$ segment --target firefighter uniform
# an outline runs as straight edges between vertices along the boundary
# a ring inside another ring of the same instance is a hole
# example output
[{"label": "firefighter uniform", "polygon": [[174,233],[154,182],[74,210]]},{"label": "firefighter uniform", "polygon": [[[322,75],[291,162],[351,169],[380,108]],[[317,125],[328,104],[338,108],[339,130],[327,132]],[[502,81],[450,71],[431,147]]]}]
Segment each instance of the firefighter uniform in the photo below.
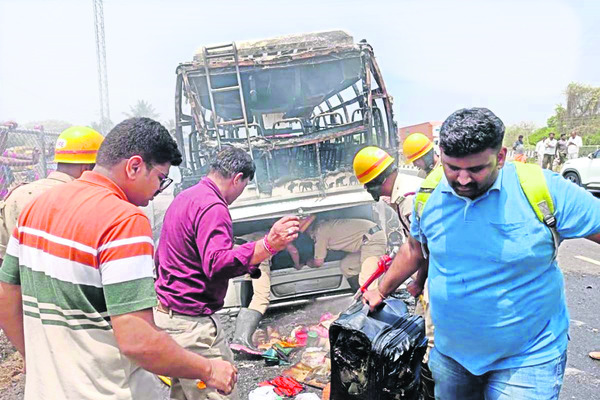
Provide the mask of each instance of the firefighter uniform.
[{"label": "firefighter uniform", "polygon": [[[310,227],[308,232],[315,243],[314,254],[315,259],[325,259],[328,250],[335,250],[350,253],[340,262],[340,267],[344,276],[349,277],[358,275],[360,286],[376,271],[379,258],[386,253],[387,241],[384,231],[374,222],[362,219],[332,219],[317,221]],[[370,288],[376,287],[374,282]]]},{"label": "firefighter uniform", "polygon": [[22,209],[30,202],[52,187],[75,180],[72,176],[62,172],[54,171],[49,174],[47,178],[42,179],[23,185],[16,187],[13,191],[9,193],[6,199],[0,203],[0,258],[4,258],[8,241],[15,227],[19,215]]},{"label": "firefighter uniform", "polygon": [[414,206],[414,196],[419,189],[423,181],[423,179],[417,176],[399,173],[398,173],[394,183],[393,189],[390,198],[390,205],[394,208],[397,213],[401,223],[404,236],[407,238],[410,232],[410,219]]}]

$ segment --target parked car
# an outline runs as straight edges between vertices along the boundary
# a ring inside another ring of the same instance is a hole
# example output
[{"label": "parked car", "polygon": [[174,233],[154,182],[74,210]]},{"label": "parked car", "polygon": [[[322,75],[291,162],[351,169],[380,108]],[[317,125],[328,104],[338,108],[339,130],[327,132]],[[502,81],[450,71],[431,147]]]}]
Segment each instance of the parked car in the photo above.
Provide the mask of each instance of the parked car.
[{"label": "parked car", "polygon": [[596,192],[600,192],[600,148],[586,157],[583,157],[566,161],[561,169],[560,174],[565,178],[576,184],[581,186],[590,191]]}]

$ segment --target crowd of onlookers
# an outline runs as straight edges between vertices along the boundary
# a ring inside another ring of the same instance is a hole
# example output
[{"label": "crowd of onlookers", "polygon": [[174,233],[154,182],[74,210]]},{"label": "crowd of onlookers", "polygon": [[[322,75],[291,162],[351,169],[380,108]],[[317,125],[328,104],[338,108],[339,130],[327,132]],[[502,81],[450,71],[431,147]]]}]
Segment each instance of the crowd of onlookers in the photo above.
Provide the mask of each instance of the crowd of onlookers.
[{"label": "crowd of onlookers", "polygon": [[583,145],[581,136],[577,135],[577,131],[572,131],[568,138],[566,134],[561,134],[557,141],[554,132],[550,133],[548,137],[543,137],[536,145],[535,150],[538,158],[538,162],[542,168],[553,170],[557,170],[564,164],[566,160],[578,158],[580,149]]},{"label": "crowd of onlookers", "polygon": [[[554,131],[547,136],[542,137],[540,141],[536,143],[535,150],[538,164],[543,168],[558,171],[566,160],[578,158],[580,150],[583,145],[581,135],[580,137],[574,129],[567,139],[567,134],[562,134],[556,140]],[[526,162],[525,148],[523,140],[523,135],[519,135],[518,139],[514,143],[512,147],[515,161]]]}]

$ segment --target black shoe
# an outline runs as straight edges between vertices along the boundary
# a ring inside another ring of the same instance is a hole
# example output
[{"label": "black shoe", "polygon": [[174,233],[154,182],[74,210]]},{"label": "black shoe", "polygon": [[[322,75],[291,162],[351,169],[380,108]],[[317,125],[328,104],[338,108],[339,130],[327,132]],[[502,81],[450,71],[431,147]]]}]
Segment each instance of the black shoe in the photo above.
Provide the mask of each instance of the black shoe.
[{"label": "black shoe", "polygon": [[357,275],[349,277],[346,278],[353,292],[357,292],[360,288],[359,280],[359,276]]}]

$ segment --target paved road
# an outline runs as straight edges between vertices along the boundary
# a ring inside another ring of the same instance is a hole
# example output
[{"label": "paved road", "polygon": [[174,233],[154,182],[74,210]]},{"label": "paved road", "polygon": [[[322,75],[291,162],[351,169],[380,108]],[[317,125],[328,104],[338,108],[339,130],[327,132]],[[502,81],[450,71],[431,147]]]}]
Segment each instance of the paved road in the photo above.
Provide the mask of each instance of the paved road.
[{"label": "paved road", "polygon": [[565,276],[565,286],[571,321],[567,366],[561,399],[600,399],[600,361],[594,361],[587,356],[590,350],[600,350],[600,246],[584,239],[563,242],[559,251],[559,263]]}]

